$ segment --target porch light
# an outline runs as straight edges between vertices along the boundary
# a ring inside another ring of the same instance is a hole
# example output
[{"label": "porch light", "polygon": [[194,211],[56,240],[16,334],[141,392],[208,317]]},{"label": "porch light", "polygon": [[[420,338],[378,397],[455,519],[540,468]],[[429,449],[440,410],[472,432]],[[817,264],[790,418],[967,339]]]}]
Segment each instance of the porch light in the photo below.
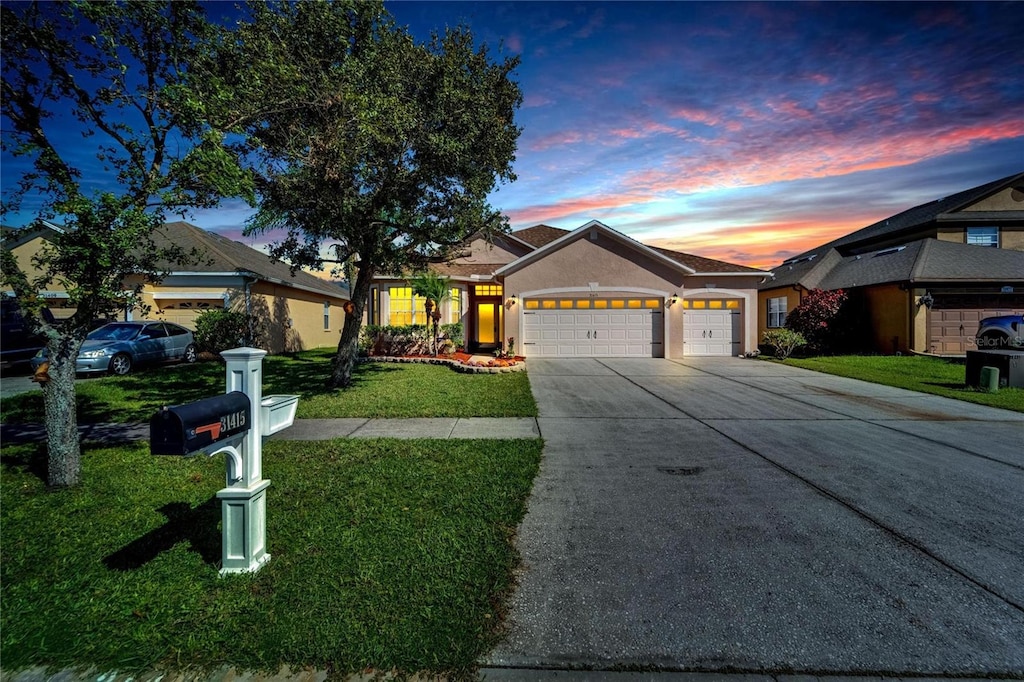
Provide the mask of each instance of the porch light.
[{"label": "porch light", "polygon": [[674,293],[670,298],[667,304],[666,305],[667,308],[670,307],[675,304],[679,302],[679,297],[677,293]]},{"label": "porch light", "polygon": [[506,307],[510,307],[515,305],[517,300],[517,296],[513,293],[506,301]]},{"label": "porch light", "polygon": [[928,292],[927,292],[919,298],[919,305],[930,309],[934,302],[932,295]]}]

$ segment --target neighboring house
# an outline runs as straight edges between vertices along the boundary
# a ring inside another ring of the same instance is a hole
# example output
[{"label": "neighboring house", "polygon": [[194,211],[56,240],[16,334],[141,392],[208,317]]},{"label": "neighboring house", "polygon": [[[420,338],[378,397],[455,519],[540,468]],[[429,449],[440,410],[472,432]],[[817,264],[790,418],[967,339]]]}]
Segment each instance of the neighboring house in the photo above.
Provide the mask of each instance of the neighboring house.
[{"label": "neighboring house", "polygon": [[[490,242],[478,235],[468,240],[464,252],[449,263],[432,267],[436,272],[452,279],[452,297],[441,306],[442,323],[463,322],[466,347],[472,352],[493,350],[514,337],[516,353],[529,357],[680,357],[686,355],[737,355],[757,349],[756,318],[757,284],[768,274],[756,269],[649,246],[641,243],[595,220],[571,231],[540,225],[493,237]],[[423,301],[413,296],[407,280],[379,276],[370,296],[368,318],[371,323],[394,325],[425,322]]]},{"label": "neighboring house", "polygon": [[[170,273],[157,284],[144,284],[142,298],[149,311],[125,310],[120,319],[162,319],[195,329],[195,318],[206,309],[227,309],[251,312],[254,320],[253,343],[273,353],[288,352],[311,348],[337,346],[344,321],[343,307],[348,300],[347,289],[300,270],[293,274],[287,264],[272,259],[265,253],[184,222],[164,224],[153,236],[158,246],[174,244],[189,252],[193,250],[202,255],[197,263],[169,267]],[[13,251],[23,268],[31,268],[31,257],[62,227],[42,221],[38,226],[16,230],[5,237],[4,248]],[[60,288],[40,293],[50,301],[50,307],[57,318],[69,317],[75,311],[69,307],[67,293]]]},{"label": "neighboring house", "polygon": [[1001,314],[1024,313],[1024,173],[1020,173],[912,208],[783,262],[759,288],[758,332],[783,326],[787,316],[811,289],[846,290],[865,327],[859,342],[863,350],[886,353],[915,352],[962,357],[972,347],[980,318]]}]

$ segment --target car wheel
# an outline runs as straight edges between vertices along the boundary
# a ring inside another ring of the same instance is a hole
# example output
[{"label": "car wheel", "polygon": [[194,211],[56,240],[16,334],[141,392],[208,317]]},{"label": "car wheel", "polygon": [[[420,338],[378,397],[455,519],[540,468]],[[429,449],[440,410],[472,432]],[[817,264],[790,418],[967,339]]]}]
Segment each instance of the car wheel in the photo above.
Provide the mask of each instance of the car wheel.
[{"label": "car wheel", "polygon": [[112,374],[119,375],[126,375],[131,371],[132,365],[131,357],[126,353],[119,353],[111,359],[109,367]]},{"label": "car wheel", "polygon": [[1008,335],[998,332],[990,332],[983,333],[979,338],[977,343],[978,349],[989,350],[1004,350],[1010,347]]},{"label": "car wheel", "polygon": [[198,358],[198,354],[196,348],[194,344],[190,344],[190,345],[186,347],[183,358],[186,363],[192,363],[196,362]]}]

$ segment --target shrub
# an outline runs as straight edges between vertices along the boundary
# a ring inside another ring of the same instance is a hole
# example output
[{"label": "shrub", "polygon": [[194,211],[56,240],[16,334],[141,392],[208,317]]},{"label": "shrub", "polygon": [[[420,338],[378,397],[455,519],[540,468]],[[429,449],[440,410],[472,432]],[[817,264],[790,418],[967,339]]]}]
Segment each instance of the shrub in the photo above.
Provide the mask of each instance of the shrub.
[{"label": "shrub", "polygon": [[461,322],[456,323],[440,325],[440,338],[449,340],[455,348],[464,348],[463,326]]},{"label": "shrub", "polygon": [[813,351],[822,353],[831,351],[839,339],[840,333],[837,322],[841,310],[847,299],[847,294],[842,290],[826,291],[819,289],[814,289],[807,294],[796,308],[787,315],[785,328],[802,335],[806,343]]},{"label": "shrub", "polygon": [[196,328],[194,336],[197,349],[202,352],[219,353],[226,350],[246,345],[249,334],[250,322],[249,316],[242,312],[219,309],[212,309],[201,312],[195,320]]},{"label": "shrub", "polygon": [[360,349],[367,354],[377,356],[427,355],[432,353],[430,338],[431,333],[428,325],[410,325],[394,326],[364,325],[361,330],[360,343]]},{"label": "shrub", "polygon": [[796,348],[803,346],[807,344],[805,337],[799,333],[791,330],[783,328],[765,331],[763,337],[763,343],[770,348],[768,350],[778,358],[784,360],[788,358]]}]

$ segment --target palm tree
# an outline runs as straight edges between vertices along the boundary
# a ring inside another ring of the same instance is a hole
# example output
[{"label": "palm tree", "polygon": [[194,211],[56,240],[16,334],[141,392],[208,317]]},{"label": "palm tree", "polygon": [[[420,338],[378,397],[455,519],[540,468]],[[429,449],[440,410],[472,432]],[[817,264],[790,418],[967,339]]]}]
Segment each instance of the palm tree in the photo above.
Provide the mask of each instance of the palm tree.
[{"label": "palm tree", "polygon": [[419,296],[425,299],[424,307],[428,319],[433,321],[432,349],[433,354],[437,355],[438,324],[441,318],[440,305],[450,299],[451,291],[450,279],[429,271],[427,271],[410,278],[410,286],[414,295]]}]

